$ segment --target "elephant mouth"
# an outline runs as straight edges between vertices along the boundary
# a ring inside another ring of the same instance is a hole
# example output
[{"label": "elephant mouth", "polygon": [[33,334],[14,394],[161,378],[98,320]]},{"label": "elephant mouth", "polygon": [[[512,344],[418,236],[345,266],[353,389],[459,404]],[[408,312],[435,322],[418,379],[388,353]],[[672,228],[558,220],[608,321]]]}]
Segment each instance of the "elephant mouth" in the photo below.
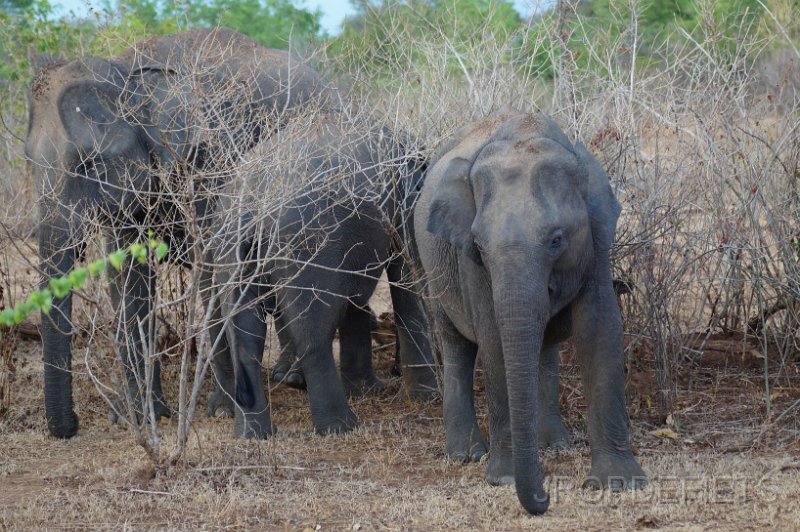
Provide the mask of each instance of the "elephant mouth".
[{"label": "elephant mouth", "polygon": [[552,285],[548,287],[548,292],[550,303],[550,317],[551,319],[564,310],[577,295],[578,290],[568,290],[566,291],[561,287],[557,285]]},{"label": "elephant mouth", "polygon": [[550,319],[561,311],[566,304],[566,300],[562,296],[562,291],[559,285],[551,278],[548,284],[548,295],[550,303]]}]

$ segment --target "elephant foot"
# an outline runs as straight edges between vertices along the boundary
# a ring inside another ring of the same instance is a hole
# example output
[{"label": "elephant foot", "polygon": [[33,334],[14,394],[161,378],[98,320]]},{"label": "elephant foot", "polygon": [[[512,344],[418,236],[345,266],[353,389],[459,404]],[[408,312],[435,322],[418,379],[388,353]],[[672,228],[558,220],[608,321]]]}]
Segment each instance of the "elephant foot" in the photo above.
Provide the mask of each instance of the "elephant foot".
[{"label": "elephant foot", "polygon": [[571,435],[565,428],[561,420],[560,416],[554,416],[539,422],[538,437],[539,448],[548,448],[556,450],[563,450],[569,447],[571,440]]},{"label": "elephant foot", "polygon": [[[108,418],[111,424],[117,424],[121,422],[121,418],[125,416],[126,410],[122,401],[118,400],[112,400],[108,415]],[[163,418],[171,418],[173,413],[172,409],[167,406],[164,401],[157,399],[153,401],[153,407],[155,415],[157,421]],[[136,422],[140,423],[142,419],[141,406],[136,406]]]},{"label": "elephant foot", "polygon": [[350,432],[358,426],[358,421],[356,416],[348,406],[345,411],[341,415],[333,416],[327,416],[321,420],[314,420],[314,429],[316,433],[320,435],[339,434]]},{"label": "elephant foot", "polygon": [[445,453],[452,460],[463,463],[474,462],[478,462],[487,452],[487,448],[480,429],[476,426],[470,430],[462,437],[448,437],[446,442]]},{"label": "elephant foot", "polygon": [[173,414],[172,410],[162,399],[156,399],[153,404],[155,415],[157,420],[163,418],[171,418]]},{"label": "elephant foot", "polygon": [[583,484],[583,488],[598,489],[609,489],[613,491],[620,491],[630,489],[640,489],[647,485],[647,478],[645,473],[632,455],[628,453],[627,455],[608,457],[592,458],[592,468],[589,475]]},{"label": "elephant foot", "polygon": [[272,423],[269,408],[265,408],[252,412],[243,412],[237,409],[235,416],[234,429],[234,433],[236,437],[250,439],[267,439],[275,433],[275,428]]},{"label": "elephant foot", "polygon": [[514,485],[515,481],[512,456],[508,453],[490,452],[487,466],[485,474],[485,478],[489,484],[497,486]]},{"label": "elephant foot", "polygon": [[342,376],[342,382],[344,386],[346,396],[350,398],[360,397],[368,394],[379,393],[383,391],[385,387],[383,382],[373,374],[365,378],[361,379],[351,379],[343,375]]},{"label": "elephant foot", "polygon": [[226,393],[223,389],[218,387],[214,392],[208,403],[207,412],[208,417],[227,418],[235,417],[235,406],[232,398],[230,394]]},{"label": "elephant foot", "polygon": [[271,382],[278,384],[284,384],[292,388],[300,390],[307,390],[307,385],[301,369],[298,365],[292,365],[280,360],[279,360],[273,368],[271,372]]},{"label": "elephant foot", "polygon": [[405,367],[402,372],[405,387],[410,398],[423,402],[427,402],[435,399],[440,396],[438,383],[435,375],[431,367],[419,368]]},{"label": "elephant foot", "polygon": [[47,423],[49,433],[53,436],[60,439],[68,439],[73,437],[78,433],[79,423],[78,417],[73,410],[70,409],[70,411],[57,419],[48,416]]}]

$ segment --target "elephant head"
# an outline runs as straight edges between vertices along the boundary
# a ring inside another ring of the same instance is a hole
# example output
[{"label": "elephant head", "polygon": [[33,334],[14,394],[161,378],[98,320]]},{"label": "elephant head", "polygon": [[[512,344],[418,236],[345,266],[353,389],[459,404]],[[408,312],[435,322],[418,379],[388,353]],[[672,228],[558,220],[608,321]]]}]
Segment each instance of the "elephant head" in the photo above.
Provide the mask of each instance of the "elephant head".
[{"label": "elephant head", "polygon": [[[320,104],[333,101],[333,93],[315,71],[285,52],[263,48],[244,36],[223,28],[194,30],[171,36],[146,39],[115,59],[87,58],[44,66],[32,85],[29,97],[29,127],[24,150],[40,196],[40,255],[45,280],[71,270],[89,218],[98,220],[104,228],[157,224],[172,234],[160,235],[166,239],[182,233],[181,219],[173,204],[155,210],[154,201],[163,201],[165,182],[176,176],[190,176],[198,168],[222,170],[240,154],[254,145],[263,134],[275,129],[291,109],[318,98]],[[77,431],[77,419],[71,407],[71,296],[56,301],[52,313],[43,320],[46,416],[51,434],[69,438]],[[210,212],[208,199],[192,202],[201,215]],[[158,219],[159,212],[169,212],[168,219]]]},{"label": "elephant head", "polygon": [[593,280],[596,260],[604,260],[612,241],[619,209],[605,174],[598,163],[580,144],[573,146],[553,121],[542,115],[506,113],[493,122],[491,118],[463,137],[462,141],[436,162],[428,180],[437,183],[431,194],[427,230],[447,241],[467,259],[481,267],[491,295],[494,317],[499,333],[507,382],[515,485],[520,502],[530,513],[541,514],[547,509],[550,500],[543,486],[544,473],[538,457],[537,425],[538,407],[537,391],[539,358],[549,321],[569,306]]}]

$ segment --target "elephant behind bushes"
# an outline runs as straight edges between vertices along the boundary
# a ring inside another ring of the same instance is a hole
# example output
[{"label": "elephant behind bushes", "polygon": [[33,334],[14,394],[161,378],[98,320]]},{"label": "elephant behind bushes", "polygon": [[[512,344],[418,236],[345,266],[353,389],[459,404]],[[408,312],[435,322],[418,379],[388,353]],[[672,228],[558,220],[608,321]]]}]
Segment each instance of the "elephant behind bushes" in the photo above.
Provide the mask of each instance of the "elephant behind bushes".
[{"label": "elephant behind bushes", "polygon": [[[68,272],[81,257],[87,226],[94,222],[104,230],[111,249],[126,248],[152,230],[171,245],[170,258],[197,266],[203,257],[187,253],[196,246],[187,241],[189,233],[202,238],[215,202],[214,194],[225,182],[225,172],[253,145],[285,124],[296,110],[313,101],[318,105],[336,107],[338,96],[314,70],[287,52],[268,49],[233,31],[219,28],[192,30],[170,36],[147,38],[113,59],[90,57],[43,66],[31,86],[29,122],[25,153],[38,188],[40,213],[39,250],[44,281]],[[151,314],[153,273],[147,264],[132,263],[113,279],[112,298],[123,325],[117,328],[117,346],[137,415],[141,418],[152,399],[155,415],[168,415],[156,370],[153,396],[146,401],[138,383],[143,376],[142,339],[137,326]],[[79,426],[72,399],[72,299],[70,294],[55,302],[53,310],[41,320],[45,369],[45,410],[49,432],[60,439],[75,436]],[[228,400],[218,387],[212,408]],[[200,228],[189,232],[188,218]],[[223,340],[217,352],[228,351]]]},{"label": "elephant behind bushes", "polygon": [[[438,389],[423,304],[411,283],[411,210],[423,178],[424,162],[408,151],[396,135],[367,117],[323,110],[295,121],[265,142],[253,168],[239,176],[242,182],[229,182],[230,192],[222,195],[215,260],[235,373],[223,386],[231,389],[235,382],[237,436],[263,438],[274,432],[261,374],[261,363],[267,331],[265,314],[274,314],[283,357],[297,361],[308,388],[314,430],[321,434],[346,432],[357,426],[357,419],[346,398],[382,386],[372,371],[371,315],[368,304],[382,273],[386,272],[397,323],[398,348],[406,389],[411,397],[430,398]],[[338,328],[341,376],[337,375],[331,345]]]}]

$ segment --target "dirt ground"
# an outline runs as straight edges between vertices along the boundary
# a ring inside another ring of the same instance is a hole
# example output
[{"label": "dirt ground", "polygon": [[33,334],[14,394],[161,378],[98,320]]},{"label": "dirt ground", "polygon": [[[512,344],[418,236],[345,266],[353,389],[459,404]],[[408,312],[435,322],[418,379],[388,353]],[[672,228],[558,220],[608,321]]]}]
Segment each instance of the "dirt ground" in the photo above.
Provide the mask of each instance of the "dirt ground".
[{"label": "dirt ground", "polygon": [[[223,529],[318,530],[566,529],[797,530],[800,525],[800,408],[782,415],[800,396],[800,368],[789,363],[775,379],[771,419],[766,417],[760,365],[745,364],[735,340],[720,338],[714,346],[716,357],[702,357],[686,363],[675,408],[667,423],[653,413],[651,381],[645,361],[630,364],[628,394],[635,453],[651,479],[646,489],[621,494],[580,489],[590,467],[580,380],[568,350],[562,358],[562,409],[575,441],[568,451],[543,453],[551,505],[546,515],[533,518],[522,511],[512,487],[491,487],[483,480],[483,464],[457,464],[444,459],[441,403],[417,404],[404,398],[399,377],[391,376],[392,350],[377,350],[376,369],[387,385],[385,391],[352,402],[362,426],[348,435],[321,437],[312,434],[306,394],[282,387],[272,389],[273,418],[280,432],[268,441],[245,441],[232,438],[232,420],[199,417],[186,458],[170,470],[156,470],[125,428],[108,423],[106,406],[83,370],[76,368],[76,408],[81,420],[80,433],[68,442],[48,437],[43,414],[41,350],[38,341],[21,341],[16,352],[11,410],[0,419],[0,530],[71,529]],[[176,364],[164,367],[168,396],[175,397]],[[175,439],[175,427],[167,421],[162,427],[165,448]],[[487,421],[481,400],[481,422]],[[385,294],[375,307],[385,307]]]}]

